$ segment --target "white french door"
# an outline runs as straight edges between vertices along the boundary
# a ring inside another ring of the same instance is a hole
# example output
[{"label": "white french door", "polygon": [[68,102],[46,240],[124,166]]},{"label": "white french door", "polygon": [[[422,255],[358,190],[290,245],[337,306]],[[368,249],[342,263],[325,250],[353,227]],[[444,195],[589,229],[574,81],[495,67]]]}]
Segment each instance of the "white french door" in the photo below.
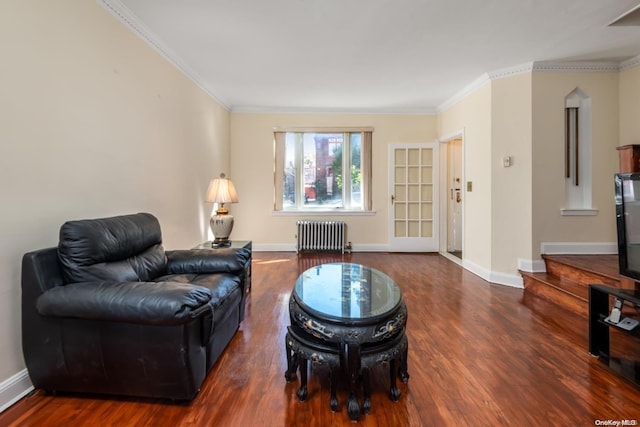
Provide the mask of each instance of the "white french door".
[{"label": "white french door", "polygon": [[438,215],[438,143],[405,144],[399,143],[390,145],[389,152],[389,211],[390,223],[389,250],[399,252],[439,252],[438,225],[437,221]]}]

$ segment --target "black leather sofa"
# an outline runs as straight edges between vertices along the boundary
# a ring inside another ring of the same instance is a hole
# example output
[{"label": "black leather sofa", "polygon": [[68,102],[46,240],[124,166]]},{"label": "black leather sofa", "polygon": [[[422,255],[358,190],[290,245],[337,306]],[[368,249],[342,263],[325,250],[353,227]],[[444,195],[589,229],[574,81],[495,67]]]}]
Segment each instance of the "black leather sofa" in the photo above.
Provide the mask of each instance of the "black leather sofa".
[{"label": "black leather sofa", "polygon": [[186,250],[164,251],[159,222],[152,214],[142,213],[115,217],[67,222],[61,227],[59,246],[24,254],[22,266],[22,340],[24,357],[31,381],[36,388],[52,392],[76,392],[187,400],[194,398],[207,374],[235,334],[244,315],[245,289],[251,252],[247,249]]}]

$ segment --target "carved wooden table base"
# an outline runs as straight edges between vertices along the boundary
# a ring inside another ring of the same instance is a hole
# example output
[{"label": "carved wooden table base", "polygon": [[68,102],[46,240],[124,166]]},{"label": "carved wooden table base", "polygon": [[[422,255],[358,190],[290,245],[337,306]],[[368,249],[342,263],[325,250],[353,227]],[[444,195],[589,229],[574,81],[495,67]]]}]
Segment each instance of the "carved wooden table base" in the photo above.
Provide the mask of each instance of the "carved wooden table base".
[{"label": "carved wooden table base", "polygon": [[364,394],[362,410],[365,414],[371,410],[369,371],[372,367],[384,363],[389,363],[390,383],[389,399],[396,402],[401,394],[396,382],[397,376],[406,383],[409,378],[407,365],[408,343],[405,333],[406,319],[406,307],[403,302],[398,310],[383,321],[372,325],[357,326],[332,324],[325,321],[312,319],[300,309],[296,302],[292,299],[290,303],[290,312],[292,323],[286,337],[286,352],[288,364],[285,379],[290,382],[298,369],[300,373],[300,387],[297,392],[298,399],[303,402],[308,397],[307,382],[308,361],[328,365],[331,373],[330,388],[330,406],[333,412],[338,411],[339,403],[336,392],[338,375],[344,375],[349,383],[349,396],[347,407],[349,417],[353,420],[357,420],[361,412],[357,397],[357,390],[361,384]]},{"label": "carved wooden table base", "polygon": [[336,394],[338,377],[340,373],[346,374],[350,383],[350,393],[347,406],[349,415],[352,420],[357,420],[360,415],[360,406],[357,399],[357,385],[361,382],[364,395],[362,409],[365,414],[371,411],[371,394],[369,378],[369,370],[378,364],[389,363],[390,383],[389,398],[393,401],[397,401],[401,394],[396,382],[398,375],[405,384],[409,378],[406,361],[407,357],[408,343],[404,333],[387,342],[383,343],[372,348],[368,348],[360,352],[357,370],[349,371],[354,367],[349,363],[350,368],[342,369],[340,361],[342,353],[336,347],[332,348],[317,342],[307,341],[290,329],[286,337],[286,347],[288,366],[285,376],[287,381],[291,381],[299,368],[300,375],[300,387],[296,393],[300,401],[305,401],[308,396],[307,381],[308,362],[324,364],[328,365],[331,373],[330,382],[330,409],[335,412],[339,410],[339,401]]}]

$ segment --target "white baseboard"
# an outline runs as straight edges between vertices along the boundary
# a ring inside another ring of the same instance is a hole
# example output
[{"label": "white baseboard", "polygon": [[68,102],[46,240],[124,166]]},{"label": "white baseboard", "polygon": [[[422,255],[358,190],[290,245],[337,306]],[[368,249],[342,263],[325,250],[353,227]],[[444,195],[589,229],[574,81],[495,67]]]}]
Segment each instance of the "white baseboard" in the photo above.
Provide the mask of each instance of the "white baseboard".
[{"label": "white baseboard", "polygon": [[258,244],[254,243],[251,250],[261,252],[259,251],[268,252],[296,252],[296,243],[286,244]]},{"label": "white baseboard", "polygon": [[617,254],[618,247],[616,242],[587,242],[583,243],[569,242],[543,242],[541,245],[541,254],[556,255],[585,255],[592,254],[596,255],[607,254]]},{"label": "white baseboard", "polygon": [[546,265],[543,259],[539,259],[535,260],[525,259],[518,259],[518,270],[528,272],[535,273],[542,272],[546,272]]},{"label": "white baseboard", "polygon": [[490,283],[503,285],[523,289],[524,287],[523,279],[520,275],[495,272],[488,270],[468,260],[463,260],[463,268],[477,275]]},{"label": "white baseboard", "polygon": [[34,388],[29,378],[27,370],[25,369],[0,383],[0,412],[4,411],[23,397],[32,391]]},{"label": "white baseboard", "polygon": [[355,252],[387,252],[390,250],[389,249],[388,245],[384,244],[353,244],[353,246],[352,250]]}]

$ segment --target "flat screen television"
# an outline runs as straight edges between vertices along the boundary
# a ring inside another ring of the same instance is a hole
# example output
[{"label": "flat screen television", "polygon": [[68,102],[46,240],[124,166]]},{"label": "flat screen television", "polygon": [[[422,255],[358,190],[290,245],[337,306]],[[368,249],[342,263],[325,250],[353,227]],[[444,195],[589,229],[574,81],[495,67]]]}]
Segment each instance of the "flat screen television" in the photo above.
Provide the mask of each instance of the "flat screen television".
[{"label": "flat screen television", "polygon": [[640,173],[621,173],[615,175],[615,192],[616,214],[618,244],[619,266],[620,274],[640,282]]}]

